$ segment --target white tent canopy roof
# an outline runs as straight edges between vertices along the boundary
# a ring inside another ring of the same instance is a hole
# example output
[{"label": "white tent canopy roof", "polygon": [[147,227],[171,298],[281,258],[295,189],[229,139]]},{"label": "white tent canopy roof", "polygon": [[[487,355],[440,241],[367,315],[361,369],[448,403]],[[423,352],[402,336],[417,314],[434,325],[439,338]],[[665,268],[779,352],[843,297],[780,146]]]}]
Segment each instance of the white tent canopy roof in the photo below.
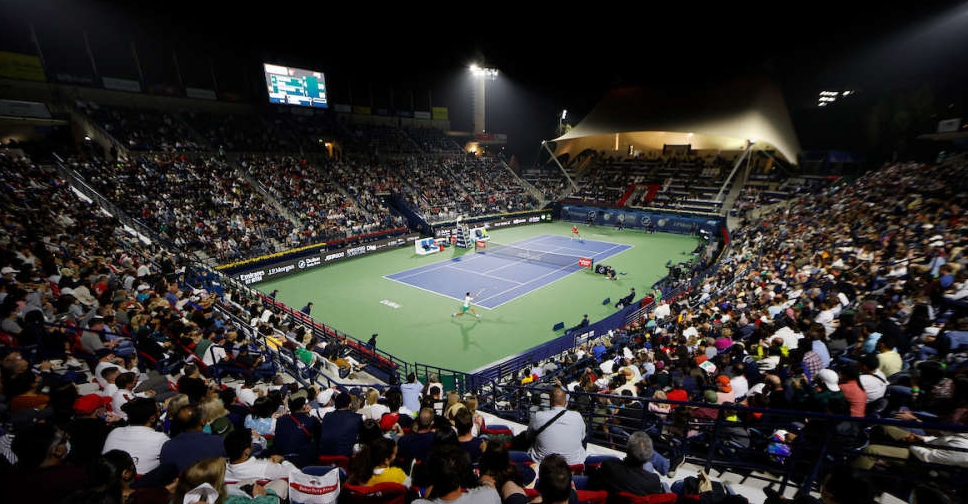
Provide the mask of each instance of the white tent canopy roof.
[{"label": "white tent canopy roof", "polygon": [[765,80],[745,79],[710,86],[700,91],[681,91],[671,92],[632,87],[616,89],[608,93],[603,99],[579,124],[557,139],[556,155],[568,153],[574,156],[587,149],[604,150],[624,150],[631,146],[636,150],[653,149],[661,150],[664,145],[691,144],[694,149],[743,150],[750,139],[763,148],[773,148],[789,162],[796,163],[801,149],[782,94],[775,86]]}]

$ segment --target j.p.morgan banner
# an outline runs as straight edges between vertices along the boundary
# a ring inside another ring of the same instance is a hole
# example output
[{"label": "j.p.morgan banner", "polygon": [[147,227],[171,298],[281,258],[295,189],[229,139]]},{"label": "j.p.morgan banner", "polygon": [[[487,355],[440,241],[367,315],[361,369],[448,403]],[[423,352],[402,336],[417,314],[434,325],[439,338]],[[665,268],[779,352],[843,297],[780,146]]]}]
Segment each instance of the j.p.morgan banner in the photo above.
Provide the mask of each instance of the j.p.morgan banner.
[{"label": "j.p.morgan banner", "polygon": [[420,237],[416,234],[400,236],[323,252],[292,259],[284,260],[273,264],[252,269],[233,275],[247,285],[251,285],[298,273],[324,265],[334,263],[346,259],[410,245]]}]

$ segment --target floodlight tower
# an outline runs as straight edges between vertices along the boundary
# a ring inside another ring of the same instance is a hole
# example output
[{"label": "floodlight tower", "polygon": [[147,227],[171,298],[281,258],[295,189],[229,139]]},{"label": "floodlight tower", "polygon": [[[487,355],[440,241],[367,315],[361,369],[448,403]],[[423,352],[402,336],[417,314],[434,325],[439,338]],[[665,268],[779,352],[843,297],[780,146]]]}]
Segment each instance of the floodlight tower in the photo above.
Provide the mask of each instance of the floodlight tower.
[{"label": "floodlight tower", "polygon": [[469,69],[475,80],[473,95],[474,134],[478,134],[486,132],[486,82],[496,80],[499,71],[496,69],[482,67],[476,64],[471,64]]}]

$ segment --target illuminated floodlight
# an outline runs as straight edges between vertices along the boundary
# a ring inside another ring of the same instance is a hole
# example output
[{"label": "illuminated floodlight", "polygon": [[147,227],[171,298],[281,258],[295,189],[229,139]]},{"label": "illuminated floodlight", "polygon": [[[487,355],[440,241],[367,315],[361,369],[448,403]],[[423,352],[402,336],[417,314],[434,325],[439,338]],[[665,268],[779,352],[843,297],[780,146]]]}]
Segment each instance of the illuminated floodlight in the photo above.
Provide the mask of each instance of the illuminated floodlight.
[{"label": "illuminated floodlight", "polygon": [[482,67],[476,64],[472,64],[469,68],[470,71],[475,77],[488,79],[493,80],[498,76],[498,69],[488,68]]}]

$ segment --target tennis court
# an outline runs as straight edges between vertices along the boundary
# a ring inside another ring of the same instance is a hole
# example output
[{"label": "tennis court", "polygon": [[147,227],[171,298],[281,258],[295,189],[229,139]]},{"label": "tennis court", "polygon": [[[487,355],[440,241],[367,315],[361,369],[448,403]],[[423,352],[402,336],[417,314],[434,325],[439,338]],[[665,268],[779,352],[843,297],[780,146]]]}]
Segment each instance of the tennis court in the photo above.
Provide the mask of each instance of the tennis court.
[{"label": "tennis court", "polygon": [[596,263],[629,249],[631,245],[592,240],[577,241],[565,236],[545,234],[506,244],[488,243],[485,249],[386,276],[389,279],[460,301],[468,291],[475,295],[475,305],[490,310],[510,302],[543,286],[557,281],[577,272],[589,269],[579,265],[579,258],[587,258]]},{"label": "tennis court", "polygon": [[[373,333],[379,333],[379,348],[409,362],[419,362],[468,372],[561,335],[551,328],[560,321],[567,327],[577,324],[586,312],[591,320],[599,320],[615,312],[614,302],[634,287],[644,295],[653,283],[667,273],[665,263],[685,260],[698,241],[695,237],[665,233],[649,234],[634,230],[616,230],[608,226],[582,227],[585,245],[597,253],[617,244],[625,249],[623,253],[612,252],[595,258],[596,263],[611,266],[620,273],[614,282],[589,272],[562,272],[556,281],[530,285],[528,293],[491,309],[477,308],[482,317],[450,317],[459,308],[465,292],[476,292],[468,282],[480,280],[479,272],[523,282],[540,275],[529,270],[525,261],[489,258],[480,267],[466,268],[481,259],[473,250],[452,247],[431,256],[419,255],[406,247],[343,261],[257,285],[265,293],[279,288],[278,299],[297,309],[313,300],[313,317],[364,341]],[[552,250],[551,243],[566,247],[579,246],[570,242],[571,222],[553,222],[489,231],[493,243],[524,244],[533,249]],[[453,270],[440,284],[453,284],[450,295],[388,278],[401,273],[442,266],[454,263],[469,271]],[[536,266],[546,272],[560,267]],[[481,298],[495,295],[485,290]]]}]

